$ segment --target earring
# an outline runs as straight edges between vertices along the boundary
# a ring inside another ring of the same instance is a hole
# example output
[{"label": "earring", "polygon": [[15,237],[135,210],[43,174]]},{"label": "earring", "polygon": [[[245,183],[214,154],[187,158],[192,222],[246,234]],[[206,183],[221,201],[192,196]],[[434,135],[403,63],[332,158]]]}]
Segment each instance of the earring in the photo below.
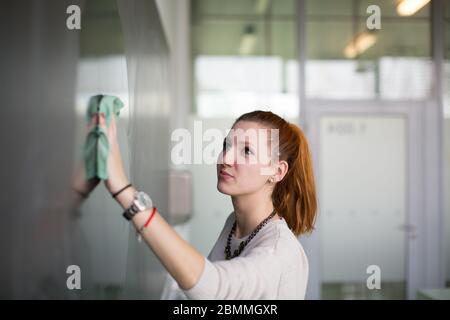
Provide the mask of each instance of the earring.
[{"label": "earring", "polygon": [[272,183],[274,182],[274,177],[273,176],[269,178],[269,182]]}]

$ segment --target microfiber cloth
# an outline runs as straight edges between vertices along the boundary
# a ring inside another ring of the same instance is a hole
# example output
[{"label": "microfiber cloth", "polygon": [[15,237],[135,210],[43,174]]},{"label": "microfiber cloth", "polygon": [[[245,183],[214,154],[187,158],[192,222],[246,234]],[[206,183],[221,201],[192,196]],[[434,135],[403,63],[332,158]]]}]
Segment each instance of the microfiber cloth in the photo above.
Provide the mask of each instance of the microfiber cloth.
[{"label": "microfiber cloth", "polygon": [[[105,180],[108,178],[107,169],[107,161],[110,150],[110,145],[105,130],[97,123],[88,133],[84,147],[84,155],[86,174],[86,179],[88,180],[96,177]],[[89,101],[86,116],[86,120],[89,125],[93,116],[97,114],[99,118],[101,113],[103,113],[105,118],[106,127],[108,128],[114,115],[119,116],[120,110],[124,105],[120,99],[116,97],[107,95],[97,95],[91,97]]]}]

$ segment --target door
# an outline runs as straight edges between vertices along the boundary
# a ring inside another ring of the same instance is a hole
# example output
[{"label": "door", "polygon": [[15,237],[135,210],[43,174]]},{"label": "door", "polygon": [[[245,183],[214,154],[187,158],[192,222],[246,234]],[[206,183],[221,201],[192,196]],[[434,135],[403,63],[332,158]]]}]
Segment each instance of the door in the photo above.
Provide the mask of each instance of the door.
[{"label": "door", "polygon": [[307,129],[313,154],[319,201],[319,213],[315,234],[304,242],[310,253],[309,298],[336,299],[398,299],[415,298],[418,287],[416,273],[420,249],[417,230],[422,203],[420,185],[421,148],[420,121],[421,103],[401,102],[394,103],[357,101],[335,102],[309,102],[306,116]]}]

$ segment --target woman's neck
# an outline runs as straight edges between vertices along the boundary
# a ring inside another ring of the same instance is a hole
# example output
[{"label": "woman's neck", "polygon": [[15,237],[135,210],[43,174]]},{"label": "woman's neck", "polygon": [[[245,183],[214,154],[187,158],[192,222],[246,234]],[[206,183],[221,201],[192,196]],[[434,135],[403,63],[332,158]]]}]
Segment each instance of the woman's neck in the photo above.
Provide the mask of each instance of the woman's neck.
[{"label": "woman's neck", "polygon": [[[237,224],[235,236],[239,239],[248,235],[266,218],[271,214],[274,209],[272,201],[270,197],[263,198],[260,194],[256,193],[237,196],[232,196],[232,201]],[[273,219],[279,219],[279,217],[276,213]]]}]

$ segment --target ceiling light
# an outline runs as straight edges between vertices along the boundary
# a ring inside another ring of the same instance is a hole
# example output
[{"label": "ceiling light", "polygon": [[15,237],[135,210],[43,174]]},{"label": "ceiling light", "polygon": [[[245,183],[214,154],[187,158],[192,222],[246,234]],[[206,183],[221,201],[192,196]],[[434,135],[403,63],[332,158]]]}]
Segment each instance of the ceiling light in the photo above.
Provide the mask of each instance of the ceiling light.
[{"label": "ceiling light", "polygon": [[240,55],[248,55],[252,53],[256,44],[257,37],[253,25],[248,25],[246,28],[241,40],[239,51]]},{"label": "ceiling light", "polygon": [[431,1],[429,0],[403,0],[398,3],[397,8],[397,13],[401,16],[409,16],[413,15],[423,7]]},{"label": "ceiling light", "polygon": [[344,55],[348,58],[352,59],[366,51],[369,48],[375,44],[377,40],[377,36],[373,33],[372,32],[364,31],[355,36],[347,45],[344,50]]}]

